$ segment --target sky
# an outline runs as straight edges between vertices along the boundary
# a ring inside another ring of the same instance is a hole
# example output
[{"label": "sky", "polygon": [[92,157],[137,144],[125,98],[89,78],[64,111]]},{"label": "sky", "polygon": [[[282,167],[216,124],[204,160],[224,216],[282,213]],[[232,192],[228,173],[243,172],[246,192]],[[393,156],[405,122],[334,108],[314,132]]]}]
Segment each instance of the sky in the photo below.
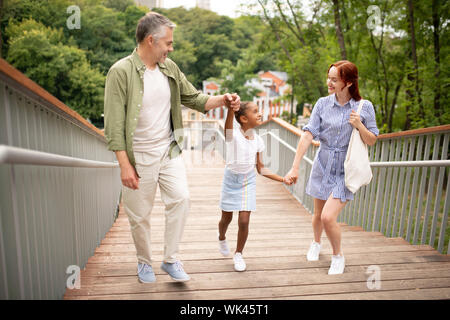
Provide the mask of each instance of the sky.
[{"label": "sky", "polygon": [[[252,2],[256,2],[255,0],[251,1],[241,0],[210,0],[211,10],[221,15],[226,15],[232,18],[237,18],[240,14],[239,12],[242,4],[246,5]],[[182,6],[188,9],[192,8],[196,6],[196,0],[163,0],[163,4],[165,8],[170,8]],[[304,4],[303,8],[304,8],[306,16],[308,17],[312,15],[310,8],[309,10],[311,0],[301,0]],[[248,14],[248,8],[247,11]]]},{"label": "sky", "polygon": [[[245,0],[210,0],[211,10],[221,15],[226,15],[232,18],[239,16],[236,12],[239,8],[241,3],[245,3]],[[196,3],[196,0],[164,0],[164,7],[167,8],[182,6],[186,7],[187,9],[195,7]]]}]

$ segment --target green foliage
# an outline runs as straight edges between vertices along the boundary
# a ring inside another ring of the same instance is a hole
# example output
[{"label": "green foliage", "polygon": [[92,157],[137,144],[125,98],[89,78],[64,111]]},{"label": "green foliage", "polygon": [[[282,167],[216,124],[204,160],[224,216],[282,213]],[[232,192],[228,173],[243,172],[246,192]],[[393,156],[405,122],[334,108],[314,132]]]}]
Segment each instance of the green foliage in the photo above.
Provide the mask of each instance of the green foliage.
[{"label": "green foliage", "polygon": [[189,10],[180,7],[172,9],[156,9],[154,10],[165,15],[178,25],[175,34],[181,31],[183,40],[180,44],[175,43],[175,50],[181,51],[187,54],[189,59],[193,60],[191,56],[195,56],[195,63],[191,64],[185,63],[183,54],[172,52],[171,57],[177,64],[182,66],[181,69],[188,77],[197,88],[201,88],[203,80],[213,77],[217,77],[221,73],[220,62],[226,60],[236,63],[239,57],[240,51],[232,37],[234,25],[234,21],[230,18],[224,16],[220,16],[214,12],[197,8]]},{"label": "green foliage", "polygon": [[86,51],[88,58],[92,64],[99,67],[101,71],[105,74],[116,61],[130,54],[135,46],[135,42],[133,38],[129,38],[126,31],[125,22],[121,13],[112,9],[99,5],[93,6],[81,7],[81,28],[71,30],[71,34],[80,48]]},{"label": "green foliage", "polygon": [[105,7],[114,9],[114,10],[122,12],[126,11],[127,8],[128,10],[128,7],[133,7],[135,8],[133,0],[103,0],[102,3]]},{"label": "green foliage", "polygon": [[105,77],[96,69],[91,68],[84,51],[76,47],[62,44],[64,37],[62,30],[47,27],[31,19],[18,24],[12,23],[5,29],[9,40],[9,47],[7,60],[17,68],[24,71],[26,75],[85,117],[99,117],[103,108],[103,89]]},{"label": "green foliage", "polygon": [[291,116],[290,112],[286,111],[283,111],[281,115],[281,118],[285,121],[289,123],[290,123],[295,126],[297,122],[297,116],[296,114],[292,114]]},{"label": "green foliage", "polygon": [[[364,0],[314,1],[310,2],[310,8],[313,12],[314,19],[304,17],[301,1],[256,0],[250,5],[251,9],[259,8],[261,17],[266,25],[263,47],[267,50],[275,51],[282,69],[290,74],[289,82],[293,85],[296,99],[314,104],[319,97],[326,95],[326,71],[330,63],[344,59],[337,35],[338,27],[335,18],[335,4],[339,3],[340,26],[342,30],[347,60],[354,62],[358,66],[360,91],[363,97],[372,101],[375,107],[378,125],[382,132],[388,132],[432,126],[450,123],[450,103],[448,94],[449,76],[449,29],[448,19],[450,4],[442,0],[424,1],[412,0],[415,31],[413,37],[410,26],[408,1],[387,0],[383,1]],[[372,5],[377,6],[381,15],[378,26],[373,30],[369,30],[367,23],[374,13],[369,13],[368,8]],[[438,34],[440,54],[436,53],[436,29]],[[414,43],[418,60],[416,66],[412,53]],[[438,29],[434,27],[433,12],[435,12],[438,20]]]}]

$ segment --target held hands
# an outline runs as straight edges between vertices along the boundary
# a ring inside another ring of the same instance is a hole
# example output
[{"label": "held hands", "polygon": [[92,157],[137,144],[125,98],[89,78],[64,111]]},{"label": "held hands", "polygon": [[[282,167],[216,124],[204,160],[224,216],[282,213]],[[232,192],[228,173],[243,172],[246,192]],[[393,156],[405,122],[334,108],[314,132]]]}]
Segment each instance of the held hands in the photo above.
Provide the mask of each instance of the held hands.
[{"label": "held hands", "polygon": [[352,110],[350,115],[349,122],[353,127],[359,130],[363,124],[362,123],[360,119],[360,117],[358,113],[353,110]]},{"label": "held hands", "polygon": [[284,183],[288,185],[291,185],[296,183],[298,178],[298,170],[296,170],[293,168],[291,168],[291,169],[286,175],[283,180]]},{"label": "held hands", "polygon": [[228,93],[224,94],[223,98],[225,106],[230,109],[230,108],[235,112],[237,112],[239,110],[240,106],[240,97],[236,93],[230,94],[231,93]]}]

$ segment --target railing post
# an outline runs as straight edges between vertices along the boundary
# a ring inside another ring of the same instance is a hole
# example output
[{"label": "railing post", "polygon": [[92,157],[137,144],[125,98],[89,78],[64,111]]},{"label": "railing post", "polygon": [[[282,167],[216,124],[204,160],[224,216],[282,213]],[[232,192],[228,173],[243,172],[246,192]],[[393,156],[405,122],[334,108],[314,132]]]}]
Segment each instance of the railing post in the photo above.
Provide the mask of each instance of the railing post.
[{"label": "railing post", "polygon": [[[438,181],[435,202],[435,206],[433,214],[433,218],[430,237],[430,246],[435,242],[435,237],[438,220],[439,211],[440,205],[440,200],[442,196],[442,190],[443,182],[445,175],[445,167],[441,167],[439,171]],[[448,149],[450,133],[446,133],[444,137],[444,142],[443,142],[441,159],[446,161]],[[448,215],[448,207],[446,212],[445,209],[445,204],[443,214],[444,215]],[[443,228],[445,229],[446,224],[443,224]],[[447,194],[449,191],[447,186],[447,188]],[[444,216],[443,219],[444,221]]]},{"label": "railing post", "polygon": [[[385,186],[385,182],[386,168],[381,168],[378,176],[377,183],[376,200],[375,205],[374,216],[372,224],[372,231],[379,231],[379,227],[381,214],[381,206],[383,202],[382,197],[383,197],[383,193]],[[388,154],[388,143],[383,140],[381,148],[381,161],[386,161]]]}]

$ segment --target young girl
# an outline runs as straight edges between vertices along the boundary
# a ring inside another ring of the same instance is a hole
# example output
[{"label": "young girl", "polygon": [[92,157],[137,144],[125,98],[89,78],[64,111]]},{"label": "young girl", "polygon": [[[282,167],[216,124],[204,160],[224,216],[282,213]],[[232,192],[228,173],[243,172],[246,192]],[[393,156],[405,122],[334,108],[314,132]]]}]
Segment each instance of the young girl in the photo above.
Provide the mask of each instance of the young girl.
[{"label": "young girl", "polygon": [[[256,183],[255,164],[258,173],[271,179],[281,182],[288,181],[280,176],[272,173],[262,164],[262,153],[265,147],[262,138],[255,133],[253,128],[261,124],[261,115],[258,110],[258,106],[252,102],[241,102],[240,109],[235,113],[231,107],[228,110],[225,126],[226,148],[226,165],[222,187],[220,206],[222,210],[222,216],[218,226],[219,232],[218,236],[220,252],[226,257],[229,253],[229,249],[225,237],[227,229],[232,219],[233,211],[239,211],[238,226],[239,226],[238,233],[236,251],[234,255],[234,267],[236,271],[243,271],[247,268],[242,254],[248,235],[248,230],[250,213],[256,209]],[[240,128],[233,129],[233,117],[240,124]]]},{"label": "young girl", "polygon": [[362,139],[367,145],[375,145],[379,132],[376,125],[374,108],[370,101],[364,99],[360,116],[356,112],[361,99],[358,87],[358,72],[356,66],[348,61],[338,61],[329,67],[327,81],[329,96],[320,98],[314,107],[309,122],[303,129],[303,133],[298,145],[292,168],[285,177],[293,183],[297,181],[300,162],[313,139],[320,139],[320,148],[314,162],[306,189],[306,193],[314,198],[314,211],[312,222],[314,237],[307,255],[308,261],[317,261],[319,257],[321,235],[324,228],[333,250],[332,261],[328,274],[342,274],[346,265],[341,246],[341,233],[337,218],[347,202],[353,199],[353,193],[345,187],[344,172],[344,163],[353,127],[358,129]]}]

